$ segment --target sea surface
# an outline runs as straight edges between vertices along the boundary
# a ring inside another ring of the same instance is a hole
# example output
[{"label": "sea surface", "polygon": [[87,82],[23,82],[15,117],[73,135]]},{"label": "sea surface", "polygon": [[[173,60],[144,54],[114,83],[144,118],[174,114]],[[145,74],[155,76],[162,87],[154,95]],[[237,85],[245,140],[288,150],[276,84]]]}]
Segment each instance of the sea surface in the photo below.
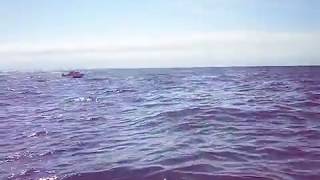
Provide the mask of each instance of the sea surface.
[{"label": "sea surface", "polygon": [[230,68],[151,69],[113,70],[82,70],[85,74],[84,78],[76,79],[61,77],[61,72],[0,72],[0,179],[26,180],[30,179],[99,180],[238,180],[320,180],[320,67],[234,67]]}]

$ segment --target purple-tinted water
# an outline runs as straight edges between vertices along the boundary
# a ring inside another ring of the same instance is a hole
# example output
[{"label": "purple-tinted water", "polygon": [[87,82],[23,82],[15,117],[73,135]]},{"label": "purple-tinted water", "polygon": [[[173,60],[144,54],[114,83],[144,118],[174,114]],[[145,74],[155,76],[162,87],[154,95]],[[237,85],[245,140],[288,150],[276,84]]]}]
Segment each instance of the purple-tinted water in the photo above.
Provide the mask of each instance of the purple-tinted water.
[{"label": "purple-tinted water", "polygon": [[217,180],[238,179],[313,180],[320,179],[320,67],[263,67],[259,68],[214,68],[180,69],[102,70],[85,71],[86,76],[81,79],[62,78],[60,72],[26,73],[0,73],[0,179],[39,179],[43,178],[74,180],[81,179],[112,179],[193,180],[213,179]]}]

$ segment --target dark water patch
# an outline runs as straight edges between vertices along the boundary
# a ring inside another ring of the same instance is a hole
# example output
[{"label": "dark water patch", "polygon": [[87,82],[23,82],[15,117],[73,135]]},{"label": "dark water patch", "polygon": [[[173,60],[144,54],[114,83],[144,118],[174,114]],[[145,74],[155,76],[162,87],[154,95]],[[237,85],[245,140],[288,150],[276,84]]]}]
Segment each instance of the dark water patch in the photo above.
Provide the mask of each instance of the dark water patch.
[{"label": "dark water patch", "polygon": [[0,107],[4,107],[12,105],[9,103],[1,103],[0,101]]},{"label": "dark water patch", "polygon": [[157,116],[170,118],[181,117],[190,115],[194,115],[195,113],[199,112],[200,108],[189,108],[187,109],[177,110],[173,111],[169,111],[158,114]]},{"label": "dark water patch", "polygon": [[85,79],[88,81],[109,81],[110,79],[111,78],[101,77],[97,77],[95,78],[91,78]]}]

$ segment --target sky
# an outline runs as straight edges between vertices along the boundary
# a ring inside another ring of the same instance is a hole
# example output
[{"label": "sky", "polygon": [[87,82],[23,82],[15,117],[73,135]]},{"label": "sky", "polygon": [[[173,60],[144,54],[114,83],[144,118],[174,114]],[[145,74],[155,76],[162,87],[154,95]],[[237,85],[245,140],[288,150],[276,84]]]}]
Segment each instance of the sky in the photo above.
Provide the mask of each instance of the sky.
[{"label": "sky", "polygon": [[211,66],[241,66],[288,65],[320,65],[320,52],[317,47],[320,40],[320,1],[316,0],[133,0],[27,0],[0,0],[0,69],[9,70],[34,70],[90,68],[188,67]]}]

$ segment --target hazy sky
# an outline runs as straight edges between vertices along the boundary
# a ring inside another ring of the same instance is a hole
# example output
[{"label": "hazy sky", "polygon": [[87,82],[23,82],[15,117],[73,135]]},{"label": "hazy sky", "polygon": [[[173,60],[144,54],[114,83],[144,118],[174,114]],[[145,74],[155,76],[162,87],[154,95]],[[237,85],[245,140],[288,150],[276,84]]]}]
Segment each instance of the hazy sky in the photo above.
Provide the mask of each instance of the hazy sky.
[{"label": "hazy sky", "polygon": [[0,69],[51,69],[112,67],[117,68],[150,67],[222,66],[239,65],[305,65],[320,64],[320,53],[319,49],[320,35],[320,0],[314,0],[85,0],[0,0]]}]

